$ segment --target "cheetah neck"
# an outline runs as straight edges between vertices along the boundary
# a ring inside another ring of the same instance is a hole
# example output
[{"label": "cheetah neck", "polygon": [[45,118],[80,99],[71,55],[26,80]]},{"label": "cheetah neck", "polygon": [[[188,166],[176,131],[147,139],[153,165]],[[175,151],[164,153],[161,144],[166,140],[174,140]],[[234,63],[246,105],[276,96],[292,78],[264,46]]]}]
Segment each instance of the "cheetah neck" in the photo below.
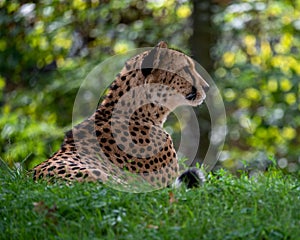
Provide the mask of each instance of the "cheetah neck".
[{"label": "cheetah neck", "polygon": [[108,93],[97,110],[95,114],[95,120],[108,120],[113,118],[120,119],[118,118],[127,119],[130,121],[150,122],[152,124],[162,126],[165,121],[171,110],[166,107],[159,104],[156,104],[147,99],[147,94],[144,89],[145,84],[143,83],[141,74],[136,72],[129,72],[124,75],[119,75],[111,85]]}]

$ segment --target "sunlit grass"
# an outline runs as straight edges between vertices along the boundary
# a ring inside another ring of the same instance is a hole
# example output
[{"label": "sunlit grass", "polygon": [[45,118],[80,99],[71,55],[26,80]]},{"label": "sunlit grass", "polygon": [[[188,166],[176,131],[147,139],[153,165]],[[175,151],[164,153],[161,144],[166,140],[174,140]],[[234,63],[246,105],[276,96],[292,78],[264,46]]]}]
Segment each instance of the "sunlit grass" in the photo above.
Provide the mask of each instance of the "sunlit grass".
[{"label": "sunlit grass", "polygon": [[64,183],[48,184],[44,182],[35,183],[23,173],[1,169],[0,174],[0,239],[223,239],[297,239],[300,235],[300,200],[300,184],[297,176],[284,175],[279,171],[273,170],[250,179],[244,174],[238,178],[222,170],[215,174],[208,175],[208,180],[204,186],[198,189],[187,190],[183,189],[165,189],[149,193],[137,194],[116,191],[100,184],[89,183],[81,184],[77,183],[69,184]]}]

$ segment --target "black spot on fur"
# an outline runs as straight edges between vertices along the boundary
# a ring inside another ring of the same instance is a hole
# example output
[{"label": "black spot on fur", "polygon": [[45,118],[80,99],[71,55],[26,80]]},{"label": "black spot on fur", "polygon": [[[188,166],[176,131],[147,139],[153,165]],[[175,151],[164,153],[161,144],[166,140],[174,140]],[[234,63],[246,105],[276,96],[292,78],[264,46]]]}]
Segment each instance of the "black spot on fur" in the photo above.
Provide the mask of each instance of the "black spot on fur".
[{"label": "black spot on fur", "polygon": [[105,128],[102,130],[106,133],[109,133],[110,131],[110,129],[109,128]]},{"label": "black spot on fur", "polygon": [[113,151],[112,150],[109,146],[104,146],[105,150],[109,151]]},{"label": "black spot on fur", "polygon": [[61,170],[59,171],[58,172],[59,175],[65,174],[66,171],[65,170]]},{"label": "black spot on fur", "polygon": [[118,85],[114,83],[114,85],[113,83],[110,87],[111,90],[115,90],[119,88],[119,86]]},{"label": "black spot on fur", "polygon": [[47,169],[49,173],[50,172],[53,171],[56,167],[57,166],[52,166]]},{"label": "black spot on fur", "polygon": [[83,176],[83,173],[82,172],[78,172],[75,176],[77,178],[79,178]]},{"label": "black spot on fur", "polygon": [[100,171],[96,170],[93,170],[93,174],[97,175],[95,176],[100,176],[101,172],[100,174]]},{"label": "black spot on fur", "polygon": [[119,144],[118,143],[117,148],[122,151],[125,149],[125,146],[121,144]]}]

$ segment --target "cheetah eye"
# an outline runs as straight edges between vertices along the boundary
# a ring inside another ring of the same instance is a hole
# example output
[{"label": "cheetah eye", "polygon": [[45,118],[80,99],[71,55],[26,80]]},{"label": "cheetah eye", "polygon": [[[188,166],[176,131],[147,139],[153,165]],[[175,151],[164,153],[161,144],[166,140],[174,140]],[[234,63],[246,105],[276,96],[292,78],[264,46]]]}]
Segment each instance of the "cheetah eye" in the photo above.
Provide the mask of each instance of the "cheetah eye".
[{"label": "cheetah eye", "polygon": [[191,101],[196,99],[197,93],[197,89],[193,86],[192,85],[192,89],[191,93],[187,94],[186,97],[187,100],[191,100]]}]

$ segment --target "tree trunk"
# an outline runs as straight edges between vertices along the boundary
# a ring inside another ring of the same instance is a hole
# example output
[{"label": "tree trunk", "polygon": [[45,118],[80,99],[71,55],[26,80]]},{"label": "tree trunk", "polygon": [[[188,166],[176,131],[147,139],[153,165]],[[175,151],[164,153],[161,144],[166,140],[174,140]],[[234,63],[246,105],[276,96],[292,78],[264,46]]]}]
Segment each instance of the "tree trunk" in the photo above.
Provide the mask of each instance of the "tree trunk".
[{"label": "tree trunk", "polygon": [[[207,72],[211,74],[214,68],[213,63],[211,56],[211,48],[215,45],[216,39],[215,33],[213,29],[212,18],[213,12],[212,10],[215,4],[212,0],[193,0],[193,6],[194,8],[192,16],[193,26],[193,34],[190,40],[190,47],[192,54],[194,58]],[[200,142],[197,155],[195,160],[198,161],[202,162],[207,152],[210,142],[209,138],[209,134],[211,129],[211,121],[209,113],[207,108],[204,103],[202,106],[196,109],[196,113],[199,120],[200,134]],[[194,161],[193,165],[195,165],[195,161]]]}]

